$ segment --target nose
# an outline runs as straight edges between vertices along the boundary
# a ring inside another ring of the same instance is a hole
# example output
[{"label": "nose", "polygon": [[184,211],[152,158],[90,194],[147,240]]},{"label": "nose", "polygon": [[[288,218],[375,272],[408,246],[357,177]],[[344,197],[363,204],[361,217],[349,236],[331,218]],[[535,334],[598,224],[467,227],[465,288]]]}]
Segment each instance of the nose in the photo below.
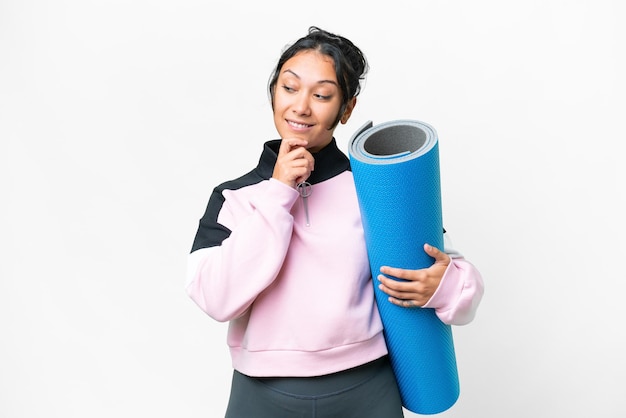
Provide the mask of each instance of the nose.
[{"label": "nose", "polygon": [[293,112],[298,115],[305,115],[305,116],[310,114],[310,106],[309,99],[308,95],[301,92],[294,97],[294,101],[292,107]]}]

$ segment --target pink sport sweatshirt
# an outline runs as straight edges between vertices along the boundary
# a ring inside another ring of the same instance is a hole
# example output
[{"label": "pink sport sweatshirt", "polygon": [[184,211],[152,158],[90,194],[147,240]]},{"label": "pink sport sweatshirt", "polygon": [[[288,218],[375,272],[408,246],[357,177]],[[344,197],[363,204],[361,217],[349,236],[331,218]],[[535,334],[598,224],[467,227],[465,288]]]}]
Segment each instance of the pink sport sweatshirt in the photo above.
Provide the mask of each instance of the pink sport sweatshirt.
[{"label": "pink sport sweatshirt", "polygon": [[[224,183],[214,189],[199,225],[188,261],[187,292],[200,308],[217,321],[229,321],[227,341],[235,370],[250,376],[318,376],[351,368],[379,358],[387,353],[382,324],[376,305],[356,193],[348,158],[337,147],[334,141],[315,155],[315,169],[307,181],[312,184],[312,194],[305,201],[295,189],[271,178],[280,140],[266,142],[257,167],[238,179]],[[472,321],[483,293],[483,283],[479,271],[459,254],[446,248],[452,260],[437,291],[424,308],[433,308],[440,319],[447,324],[461,325]]]}]

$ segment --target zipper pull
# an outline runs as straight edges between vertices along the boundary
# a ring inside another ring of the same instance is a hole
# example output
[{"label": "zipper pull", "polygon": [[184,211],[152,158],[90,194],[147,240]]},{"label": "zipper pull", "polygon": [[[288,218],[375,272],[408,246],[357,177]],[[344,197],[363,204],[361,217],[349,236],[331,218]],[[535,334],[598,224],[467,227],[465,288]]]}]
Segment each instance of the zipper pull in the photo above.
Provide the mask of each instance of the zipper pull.
[{"label": "zipper pull", "polygon": [[312,185],[305,181],[298,184],[297,187],[299,193],[302,198],[305,213],[306,225],[308,228],[310,225],[308,206],[307,199],[311,194],[312,192]]}]

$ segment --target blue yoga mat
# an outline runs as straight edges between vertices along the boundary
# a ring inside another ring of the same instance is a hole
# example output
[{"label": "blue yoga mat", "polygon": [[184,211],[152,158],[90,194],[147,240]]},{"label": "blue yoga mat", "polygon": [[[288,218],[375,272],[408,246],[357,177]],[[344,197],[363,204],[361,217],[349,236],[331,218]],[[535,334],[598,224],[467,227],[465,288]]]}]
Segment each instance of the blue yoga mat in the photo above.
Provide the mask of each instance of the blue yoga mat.
[{"label": "blue yoga mat", "polygon": [[349,156],[354,177],[364,228],[369,260],[374,280],[376,301],[383,323],[387,346],[404,407],[410,411],[420,414],[435,414],[447,410],[457,401],[459,394],[459,381],[451,327],[440,321],[432,308],[404,308],[389,303],[387,295],[378,289],[376,277],[383,265],[411,269],[430,267],[435,261],[423,251],[423,244],[428,243],[443,250],[443,237],[438,142],[436,131],[429,125],[415,120],[397,120],[375,125],[370,121],[354,134],[349,143]]}]

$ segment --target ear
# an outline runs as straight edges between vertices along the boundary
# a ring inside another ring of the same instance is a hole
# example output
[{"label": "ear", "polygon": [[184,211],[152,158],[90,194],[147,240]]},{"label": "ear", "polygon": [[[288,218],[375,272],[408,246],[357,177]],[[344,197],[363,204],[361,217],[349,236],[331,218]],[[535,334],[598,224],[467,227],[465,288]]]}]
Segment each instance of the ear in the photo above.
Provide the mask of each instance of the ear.
[{"label": "ear", "polygon": [[355,106],[356,106],[357,98],[353,97],[348,103],[346,107],[346,109],[343,114],[340,121],[343,124],[347,123]]}]

